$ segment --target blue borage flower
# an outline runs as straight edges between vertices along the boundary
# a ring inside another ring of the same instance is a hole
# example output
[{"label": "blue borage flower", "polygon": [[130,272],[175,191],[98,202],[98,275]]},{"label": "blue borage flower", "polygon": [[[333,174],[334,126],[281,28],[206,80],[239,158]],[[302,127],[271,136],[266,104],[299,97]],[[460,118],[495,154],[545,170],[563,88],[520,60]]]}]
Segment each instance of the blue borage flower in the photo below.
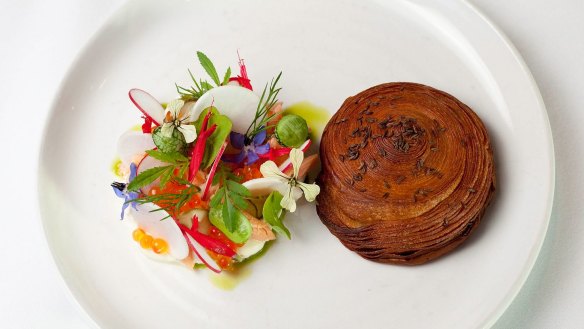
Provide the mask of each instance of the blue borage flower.
[{"label": "blue borage flower", "polygon": [[[121,220],[123,220],[125,211],[127,207],[131,204],[134,209],[137,210],[136,208],[137,202],[131,201],[139,198],[139,192],[127,191],[127,184],[122,183],[118,182],[115,182],[111,184],[115,194],[119,197],[124,199],[124,202],[122,206],[121,215]],[[137,166],[133,163],[131,163],[130,168],[130,174],[128,183],[133,181],[137,174]]]},{"label": "blue borage flower", "polygon": [[232,146],[239,151],[239,153],[223,155],[222,160],[228,162],[240,164],[242,162],[246,165],[250,165],[254,163],[263,155],[269,152],[270,148],[269,143],[265,141],[267,136],[266,130],[263,130],[258,133],[250,140],[243,134],[235,132],[230,132],[230,141]]}]

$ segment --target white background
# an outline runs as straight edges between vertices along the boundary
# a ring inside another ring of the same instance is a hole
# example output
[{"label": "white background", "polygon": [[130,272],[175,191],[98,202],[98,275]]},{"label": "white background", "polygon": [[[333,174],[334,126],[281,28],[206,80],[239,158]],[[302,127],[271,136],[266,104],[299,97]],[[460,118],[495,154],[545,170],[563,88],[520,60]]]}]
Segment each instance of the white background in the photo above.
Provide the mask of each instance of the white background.
[{"label": "white background", "polygon": [[[4,328],[90,328],[91,324],[70,296],[54,264],[45,241],[36,204],[36,173],[41,134],[51,101],[71,62],[90,37],[124,0],[60,0],[52,1],[32,0],[14,1],[0,0],[0,122],[4,123],[0,131],[0,183],[0,204],[4,212],[0,220],[0,322]],[[504,31],[522,55],[537,81],[547,107],[554,137],[556,160],[556,192],[551,223],[541,254],[527,282],[516,299],[494,328],[583,328],[584,322],[584,223],[581,219],[584,212],[584,184],[581,171],[584,167],[584,129],[579,128],[584,121],[584,10],[583,0],[471,0],[474,4]]]}]

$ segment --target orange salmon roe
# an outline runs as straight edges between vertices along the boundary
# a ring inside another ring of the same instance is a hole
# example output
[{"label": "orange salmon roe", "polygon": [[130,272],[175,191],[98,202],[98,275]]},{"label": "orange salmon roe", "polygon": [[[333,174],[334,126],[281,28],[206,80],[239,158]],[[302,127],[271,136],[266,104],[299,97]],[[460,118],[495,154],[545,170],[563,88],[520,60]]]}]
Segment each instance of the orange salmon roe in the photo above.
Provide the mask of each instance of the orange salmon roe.
[{"label": "orange salmon roe", "polygon": [[132,236],[134,241],[139,242],[146,234],[142,229],[138,228],[133,231]]},{"label": "orange salmon roe", "polygon": [[217,263],[222,270],[225,270],[230,271],[234,270],[233,263],[234,265],[234,260],[230,257],[218,254],[212,251],[207,250],[207,252],[212,259]]},{"label": "orange salmon roe", "polygon": [[158,238],[156,240],[155,238],[152,244],[152,249],[155,253],[160,254],[167,252],[168,248],[168,245],[166,241],[162,239]]},{"label": "orange salmon roe", "polygon": [[[182,192],[186,187],[186,186],[172,181],[168,182],[162,189],[160,186],[154,186],[150,189],[149,194],[150,195],[164,194],[167,193],[178,194]],[[180,208],[179,213],[187,212],[188,211],[199,208],[200,209],[209,209],[208,202],[201,200],[200,194],[195,194]],[[157,202],[156,204],[162,208],[171,208],[175,205],[164,202]]]},{"label": "orange salmon roe", "polygon": [[216,227],[215,226],[211,226],[209,230],[209,236],[218,240],[224,243],[231,249],[235,251],[240,247],[242,246],[242,244],[238,244],[232,241],[223,233]]},{"label": "orange salmon roe", "polygon": [[145,234],[140,240],[139,242],[141,247],[145,249],[150,249],[152,246],[153,241],[153,237],[147,234]]},{"label": "orange salmon roe", "polygon": [[254,179],[263,177],[259,169],[260,165],[259,161],[249,166],[245,166],[240,168],[235,169],[233,173],[242,180],[241,183]]}]

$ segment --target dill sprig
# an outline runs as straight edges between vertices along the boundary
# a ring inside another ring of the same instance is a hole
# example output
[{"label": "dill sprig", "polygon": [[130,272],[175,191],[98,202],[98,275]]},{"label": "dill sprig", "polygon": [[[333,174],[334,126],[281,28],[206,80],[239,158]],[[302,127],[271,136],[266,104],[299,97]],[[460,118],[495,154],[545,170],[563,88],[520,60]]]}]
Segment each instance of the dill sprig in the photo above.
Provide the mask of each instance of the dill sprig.
[{"label": "dill sprig", "polygon": [[[159,206],[159,208],[152,211],[157,211],[166,210],[169,214],[174,213],[179,213],[182,207],[197,194],[202,190],[197,186],[184,179],[177,177],[172,177],[172,180],[178,183],[187,186],[178,193],[168,192],[170,193],[163,193],[151,195],[144,195],[134,199],[126,201],[126,203],[130,203],[135,202],[139,204],[153,203]],[[163,218],[164,219],[168,218],[170,215]]]},{"label": "dill sprig", "polygon": [[259,101],[254,118],[252,122],[245,133],[246,137],[250,140],[257,134],[262,131],[268,129],[267,123],[276,115],[276,113],[268,114],[270,109],[276,104],[278,100],[277,97],[281,89],[277,85],[282,74],[282,72],[280,72],[277,77],[272,79],[268,89],[268,84],[265,86]]}]

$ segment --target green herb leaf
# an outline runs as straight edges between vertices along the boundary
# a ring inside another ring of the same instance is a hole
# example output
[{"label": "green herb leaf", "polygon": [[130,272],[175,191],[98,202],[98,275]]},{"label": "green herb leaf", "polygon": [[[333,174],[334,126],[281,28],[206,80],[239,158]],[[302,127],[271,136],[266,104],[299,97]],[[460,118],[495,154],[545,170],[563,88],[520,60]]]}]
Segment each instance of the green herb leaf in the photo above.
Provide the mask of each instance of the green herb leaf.
[{"label": "green herb leaf", "polygon": [[210,118],[208,124],[209,127],[216,123],[217,127],[211,136],[207,139],[204,157],[201,165],[201,169],[206,169],[212,164],[218,153],[223,143],[231,132],[232,124],[231,120],[226,116],[219,113],[217,109],[213,107],[209,107],[201,112],[195,124],[197,131],[200,131],[204,118],[209,110],[213,113]]},{"label": "green herb leaf", "polygon": [[289,231],[282,222],[285,216],[285,211],[280,204],[283,197],[279,192],[275,191],[269,195],[264,204],[263,209],[263,213],[264,219],[272,228],[276,232],[281,235],[286,235],[290,240],[291,236]]},{"label": "green herb leaf", "polygon": [[209,204],[211,208],[214,208],[219,206],[224,196],[224,189],[222,186],[221,188],[217,190],[211,199]]},{"label": "green herb leaf", "polygon": [[130,191],[136,191],[141,188],[153,182],[163,174],[167,170],[173,166],[163,166],[161,167],[155,167],[144,171],[139,174],[135,178],[126,188]]},{"label": "green herb leaf", "polygon": [[209,215],[209,219],[211,223],[224,233],[230,240],[236,243],[244,243],[251,237],[252,229],[251,225],[248,219],[239,211],[235,211],[233,220],[235,224],[235,230],[232,232],[227,229],[224,219],[222,207],[215,207],[210,209]]},{"label": "green herb leaf", "polygon": [[153,142],[161,152],[166,153],[183,153],[186,149],[186,142],[182,133],[178,129],[174,129],[171,137],[163,136],[161,132],[161,126],[155,128],[152,134]]},{"label": "green herb leaf", "polygon": [[150,156],[154,158],[163,162],[174,164],[178,164],[182,162],[186,162],[190,160],[186,157],[182,154],[178,152],[173,152],[165,153],[159,150],[147,150],[146,153]]},{"label": "green herb leaf", "polygon": [[225,224],[225,226],[229,232],[234,232],[236,227],[236,220],[237,220],[235,212],[236,211],[230,199],[226,198],[224,201],[222,209],[223,220]]},{"label": "green herb leaf", "polygon": [[248,210],[250,206],[250,202],[246,199],[241,197],[234,193],[230,193],[230,196],[234,205],[239,209],[244,210]]},{"label": "green herb leaf", "polygon": [[209,58],[203,53],[199,51],[198,50],[197,55],[201,65],[205,70],[209,76],[210,76],[217,86],[220,86],[220,83],[218,74],[213,64]]},{"label": "green herb leaf", "polygon": [[174,171],[174,167],[170,166],[169,166],[167,170],[161,174],[160,179],[160,186],[163,187],[169,182],[173,175]]},{"label": "green herb leaf", "polygon": [[246,197],[251,195],[249,190],[244,186],[243,185],[231,180],[227,180],[226,183],[227,186],[230,191],[242,196]]},{"label": "green herb leaf", "polygon": [[222,84],[223,85],[225,85],[229,83],[229,79],[231,78],[231,69],[229,66],[224,76],[224,78]]}]

